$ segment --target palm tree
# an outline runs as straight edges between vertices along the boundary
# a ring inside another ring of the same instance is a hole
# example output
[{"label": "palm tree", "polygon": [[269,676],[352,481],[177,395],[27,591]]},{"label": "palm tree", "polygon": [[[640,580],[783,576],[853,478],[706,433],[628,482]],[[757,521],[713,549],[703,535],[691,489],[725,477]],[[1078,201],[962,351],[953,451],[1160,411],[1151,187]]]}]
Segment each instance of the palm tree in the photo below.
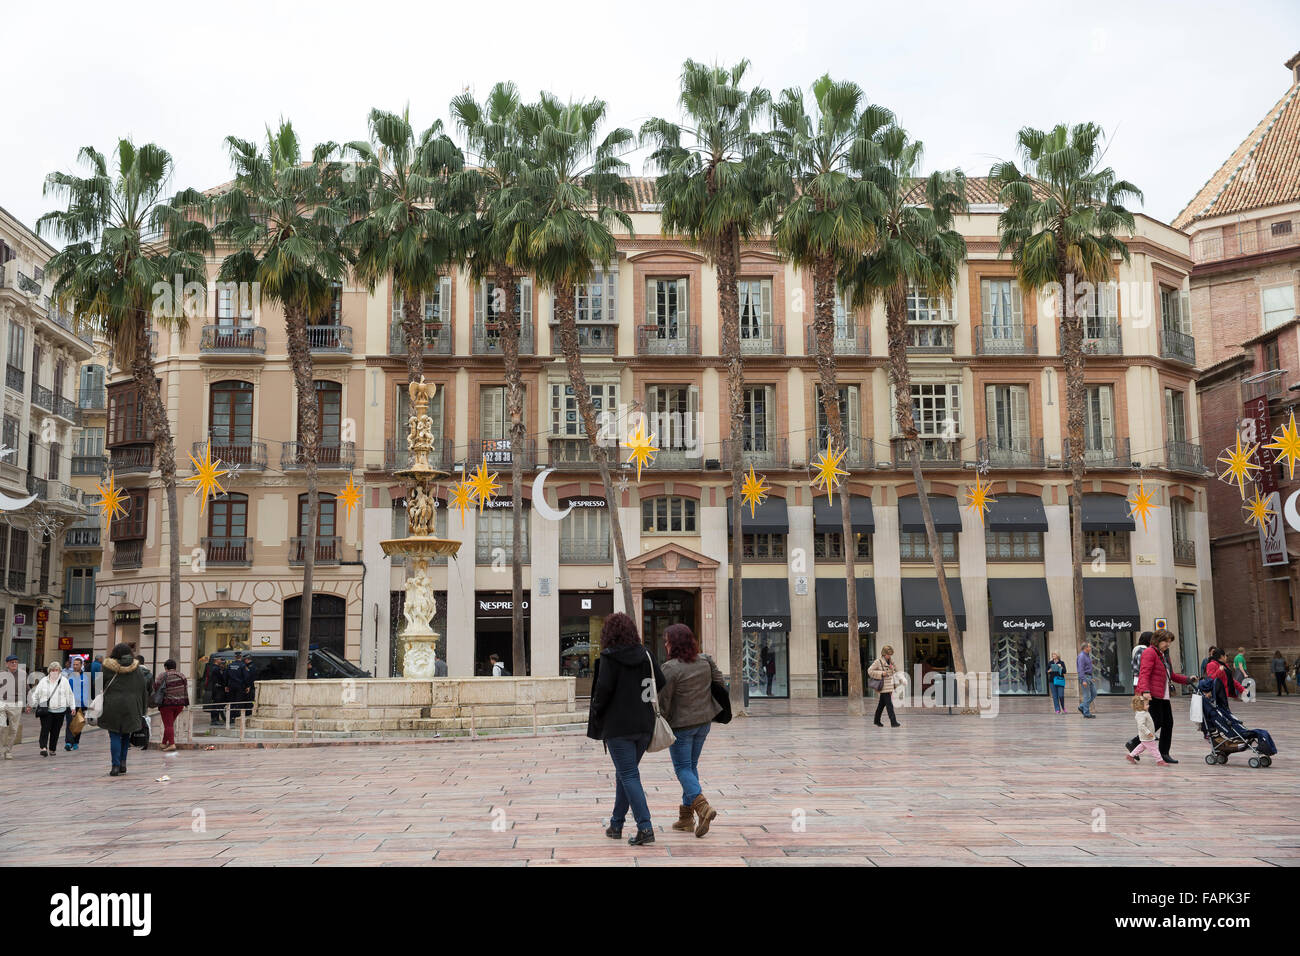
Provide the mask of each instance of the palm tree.
[{"label": "palm tree", "polygon": [[[823,411],[830,430],[831,447],[841,451],[848,447],[838,400],[839,393],[834,348],[834,321],[837,273],[842,264],[874,250],[877,240],[872,215],[874,189],[860,178],[875,156],[874,136],[893,121],[893,113],[880,106],[866,103],[862,89],[850,82],[835,82],[826,74],[812,84],[813,112],[809,113],[800,89],[786,89],[774,105],[775,128],[770,135],[772,149],[795,192],[780,212],[775,231],[777,245],[799,269],[811,271],[813,286],[813,323]],[[848,489],[841,497],[848,621],[848,713],[860,716],[864,707],[856,592],[855,554]]]},{"label": "palm tree", "polygon": [[307,329],[307,319],[330,306],[335,285],[347,275],[347,263],[340,234],[348,219],[342,208],[342,167],[329,159],[338,151],[335,143],[316,146],[309,161],[304,162],[297,136],[289,122],[283,120],[276,130],[268,128],[265,153],[253,142],[229,135],[226,141],[235,171],[234,184],[215,199],[215,234],[236,247],[222,262],[220,273],[222,280],[258,283],[261,301],[275,302],[283,310],[289,356],[297,391],[299,428],[297,461],[305,467],[308,501],[303,558],[303,593],[298,637],[296,679],[307,678],[319,509],[318,466],[320,444],[318,408]]},{"label": "palm tree", "polygon": [[155,286],[168,289],[193,283],[206,287],[205,254],[214,248],[203,219],[192,214],[204,205],[202,195],[186,189],[169,198],[165,195],[173,170],[172,156],[152,142],[137,148],[128,138],[117,141],[116,170],[111,173],[105,156],[88,145],[80,150],[77,158],[90,167],[88,176],[52,171],[45,180],[44,193],[66,201],[66,208],[44,214],[37,222],[38,233],[50,232],[68,243],[48,261],[48,269],[55,278],[53,293],[60,306],[74,312],[79,326],[101,316],[121,368],[130,370],[150,422],[166,498],[169,536],[169,657],[180,659],[180,518],[177,501],[175,446],[154,365],[150,337],[150,317],[161,330],[187,329],[187,317],[180,301],[165,305]]},{"label": "palm tree", "polygon": [[514,83],[495,84],[482,105],[468,91],[451,100],[451,113],[466,139],[474,167],[478,216],[467,231],[466,260],[474,288],[491,278],[493,285],[492,311],[502,323],[500,340],[507,386],[507,412],[510,419],[512,528],[512,634],[514,667],[521,676],[527,672],[523,619],[522,530],[523,449],[525,445],[524,390],[519,360],[520,316],[516,293],[517,265],[523,257],[526,226],[515,213],[528,154],[520,129],[521,100]]},{"label": "palm tree", "polygon": [[[751,239],[761,224],[760,210],[765,196],[772,191],[764,163],[754,161],[762,142],[754,126],[770,103],[770,94],[759,86],[746,91],[741,85],[750,62],[742,60],[729,70],[687,60],[683,65],[679,103],[686,120],[684,125],[656,117],[643,123],[640,142],[655,145],[651,160],[660,171],[656,191],[664,234],[681,234],[700,247],[715,269],[723,353],[727,364],[730,428],[732,495],[732,574],[729,654],[732,689],[743,686],[742,585],[743,550],[741,485],[745,474],[742,450],[744,434],[743,365],[739,333],[739,299],[737,285],[741,241]],[[739,697],[733,706],[743,715]]]},{"label": "palm tree", "polygon": [[877,159],[865,175],[874,192],[876,244],[873,251],[846,264],[841,273],[844,286],[851,291],[855,308],[883,299],[886,315],[890,377],[895,400],[897,431],[905,440],[947,624],[955,669],[963,673],[965,666],[961,635],[951,605],[943,559],[923,476],[915,423],[907,351],[907,298],[910,285],[927,296],[950,298],[967,253],[965,239],[953,229],[954,215],[967,209],[965,176],[959,172],[933,174],[923,181],[925,205],[918,205],[914,194],[924,146],[895,125],[877,134]]},{"label": "palm tree", "polygon": [[611,479],[607,454],[598,437],[599,428],[581,362],[575,318],[575,287],[591,278],[594,264],[611,262],[617,249],[608,225],[615,222],[632,232],[631,216],[611,204],[630,199],[630,187],[620,178],[627,166],[617,157],[635,139],[630,129],[614,129],[602,139],[597,137],[608,107],[599,99],[566,103],[545,92],[537,103],[524,107],[520,114],[523,139],[534,153],[523,189],[528,196],[526,259],[537,279],[552,288],[562,351],[579,410],[600,473],[610,518],[612,539],[627,612],[636,617],[616,496]]},{"label": "palm tree", "polygon": [[1085,446],[1085,393],[1082,313],[1075,304],[1082,299],[1087,314],[1096,315],[1094,287],[1111,279],[1116,257],[1127,263],[1130,257],[1127,245],[1115,234],[1122,229],[1131,235],[1135,228],[1134,216],[1123,204],[1132,198],[1142,200],[1142,192],[1131,182],[1117,179],[1113,169],[1100,165],[1104,157],[1103,130],[1094,123],[1082,123],[1069,128],[1062,123],[1047,131],[1026,127],[1016,135],[1023,170],[1010,161],[995,164],[990,171],[1005,210],[999,217],[1000,254],[1010,251],[1023,291],[1054,290],[1061,324],[1061,354],[1066,382],[1067,427],[1072,485],[1073,580],[1076,641],[1085,638],[1082,570],[1084,543],[1081,521]]}]

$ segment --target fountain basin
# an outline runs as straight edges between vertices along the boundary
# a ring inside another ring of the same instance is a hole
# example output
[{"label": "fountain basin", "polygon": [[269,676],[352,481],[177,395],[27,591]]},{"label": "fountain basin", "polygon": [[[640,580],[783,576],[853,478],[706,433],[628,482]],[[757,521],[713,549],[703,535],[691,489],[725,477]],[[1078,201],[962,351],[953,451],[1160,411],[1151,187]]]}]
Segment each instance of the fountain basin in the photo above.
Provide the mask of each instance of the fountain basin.
[{"label": "fountain basin", "polygon": [[384,553],[391,556],[396,555],[431,558],[438,556],[454,556],[458,551],[462,543],[456,540],[442,539],[430,536],[410,536],[405,538],[380,541]]}]

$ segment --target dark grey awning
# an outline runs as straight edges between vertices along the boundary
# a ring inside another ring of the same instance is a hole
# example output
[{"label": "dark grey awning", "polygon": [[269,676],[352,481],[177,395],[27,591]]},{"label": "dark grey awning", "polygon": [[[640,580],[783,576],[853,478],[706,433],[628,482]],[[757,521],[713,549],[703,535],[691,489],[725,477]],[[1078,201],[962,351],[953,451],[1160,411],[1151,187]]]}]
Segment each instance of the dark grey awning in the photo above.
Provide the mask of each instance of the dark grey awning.
[{"label": "dark grey awning", "polygon": [[1135,531],[1135,521],[1130,513],[1130,506],[1124,497],[1116,494],[1097,493],[1083,495],[1083,503],[1081,519],[1083,531]]},{"label": "dark grey awning", "polygon": [[1018,631],[1029,632],[1051,630],[1053,626],[1052,609],[1046,582],[1041,578],[1009,578],[1005,579],[989,579],[988,584],[993,632]]},{"label": "dark grey awning", "polygon": [[1089,631],[1140,631],[1140,613],[1134,584],[1132,578],[1085,578],[1083,582],[1085,627]]},{"label": "dark grey awning", "polygon": [[[931,495],[928,499],[937,532],[961,532],[962,522],[956,499],[952,497]],[[925,532],[919,499],[915,495],[899,499],[899,515],[900,529],[905,532]]]},{"label": "dark grey awning", "polygon": [[[846,580],[839,578],[816,578],[815,591],[819,633],[844,633],[848,632]],[[873,579],[858,578],[856,587],[858,626],[860,632],[877,632],[878,622]]]},{"label": "dark grey awning", "polygon": [[[789,523],[786,499],[777,497],[770,497],[755,508],[753,518],[748,505],[742,505],[742,533],[759,534],[789,534]],[[731,502],[727,501],[728,533],[733,531]]]},{"label": "dark grey awning", "polygon": [[[820,495],[815,498],[814,511],[814,532],[842,532],[842,507],[838,495],[833,502],[828,502],[824,495]],[[853,495],[849,498],[852,527],[854,533],[874,533],[874,519],[871,498],[864,496]]]},{"label": "dark grey awning", "polygon": [[791,615],[787,578],[743,578],[742,583],[742,629],[748,631],[790,631]]},{"label": "dark grey awning", "polygon": [[[947,626],[937,580],[922,578],[902,578],[901,585],[904,620],[903,632],[947,631]],[[948,590],[959,632],[965,630],[965,608],[959,579],[949,577]]]},{"label": "dark grey awning", "polygon": [[1047,532],[1048,526],[1045,511],[1041,498],[1028,495],[1007,494],[997,496],[985,519],[985,524],[988,529],[996,531],[1012,531]]}]

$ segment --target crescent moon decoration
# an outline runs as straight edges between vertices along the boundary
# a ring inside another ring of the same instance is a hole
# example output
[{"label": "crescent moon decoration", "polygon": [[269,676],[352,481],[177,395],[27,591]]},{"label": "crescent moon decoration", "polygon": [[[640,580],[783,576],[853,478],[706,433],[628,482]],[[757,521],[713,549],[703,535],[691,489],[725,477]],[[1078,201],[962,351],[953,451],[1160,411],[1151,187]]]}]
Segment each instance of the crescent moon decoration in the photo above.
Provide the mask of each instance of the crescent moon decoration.
[{"label": "crescent moon decoration", "polygon": [[13,498],[0,492],[0,512],[17,511],[26,507],[36,501],[38,496],[34,494],[24,499]]},{"label": "crescent moon decoration", "polygon": [[1129,514],[1132,517],[1140,517],[1143,523],[1144,533],[1147,529],[1147,524],[1150,511],[1155,506],[1154,502],[1155,492],[1145,492],[1144,482],[1140,480],[1139,487],[1127,501],[1131,506]]},{"label": "crescent moon decoration", "polygon": [[1243,508],[1247,513],[1247,523],[1256,525],[1262,529],[1268,517],[1275,514],[1267,499],[1262,496],[1256,491]]},{"label": "crescent moon decoration", "polygon": [[538,474],[533,483],[532,502],[532,509],[544,519],[552,521],[560,521],[570,513],[573,508],[572,503],[562,511],[552,508],[546,500],[544,494],[544,484],[546,479],[555,469],[551,467],[547,467]]},{"label": "crescent moon decoration", "polygon": [[1272,442],[1263,446],[1266,450],[1273,450],[1277,452],[1277,458],[1287,463],[1289,480],[1294,480],[1294,473],[1297,462],[1300,458],[1300,431],[1297,427],[1294,410],[1292,411],[1286,424],[1276,433]]},{"label": "crescent moon decoration", "polygon": [[1293,530],[1300,532],[1300,511],[1297,510],[1297,499],[1300,498],[1300,489],[1291,493],[1287,498],[1284,507],[1284,512],[1287,523],[1291,526]]}]

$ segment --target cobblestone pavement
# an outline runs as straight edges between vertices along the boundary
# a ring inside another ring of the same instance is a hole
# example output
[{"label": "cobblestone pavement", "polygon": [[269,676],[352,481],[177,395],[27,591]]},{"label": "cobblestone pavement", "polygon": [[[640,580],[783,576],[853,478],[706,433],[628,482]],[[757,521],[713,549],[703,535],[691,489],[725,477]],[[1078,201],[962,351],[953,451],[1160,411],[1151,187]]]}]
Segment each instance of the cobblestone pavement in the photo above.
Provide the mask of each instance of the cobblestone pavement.
[{"label": "cobblestone pavement", "polygon": [[641,771],[657,829],[657,843],[636,849],[602,835],[614,794],[612,767],[600,744],[579,735],[370,745],[132,753],[127,776],[110,779],[106,734],[90,731],[77,752],[41,759],[30,736],[13,761],[0,761],[0,865],[510,864],[682,864],[779,865],[815,863],[873,865],[1294,865],[1300,861],[1300,771],[1288,743],[1300,737],[1300,706],[1267,698],[1236,709],[1248,725],[1269,728],[1281,750],[1270,769],[1250,769],[1241,754],[1220,768],[1204,764],[1204,744],[1176,703],[1175,766],[1128,765],[1120,748],[1135,726],[1124,700],[1103,701],[1098,720],[1039,712],[1047,703],[1023,701],[992,719],[900,712],[901,728],[881,728],[834,711],[754,717],[713,728],[700,763],[705,793],[721,813],[706,838],[670,831],[680,796],[667,754],[646,755]]}]

